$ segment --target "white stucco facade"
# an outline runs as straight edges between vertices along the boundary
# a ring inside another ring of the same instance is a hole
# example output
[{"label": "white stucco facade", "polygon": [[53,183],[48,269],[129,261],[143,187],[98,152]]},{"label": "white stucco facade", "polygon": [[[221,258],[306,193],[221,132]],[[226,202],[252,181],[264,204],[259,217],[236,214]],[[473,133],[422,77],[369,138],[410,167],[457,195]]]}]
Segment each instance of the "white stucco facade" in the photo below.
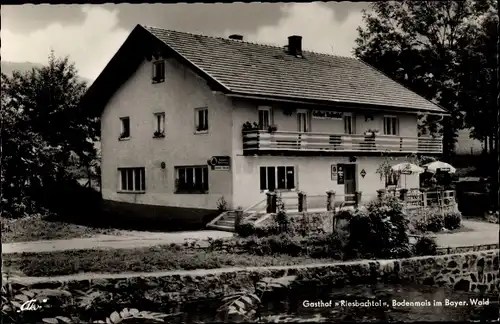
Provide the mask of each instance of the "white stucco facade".
[{"label": "white stucco facade", "polygon": [[[152,84],[152,62],[145,60],[138,69],[114,95],[108,103],[101,117],[102,159],[102,194],[104,199],[132,203],[179,207],[215,209],[217,199],[222,196],[230,203],[232,188],[231,173],[227,171],[209,172],[209,192],[205,194],[175,194],[175,166],[194,166],[207,165],[207,159],[215,155],[231,155],[231,140],[232,106],[230,101],[223,96],[212,93],[204,80],[172,59],[167,59],[165,82]],[[118,167],[146,167],[146,193],[120,193]],[[195,108],[208,107],[209,128],[207,133],[197,133],[195,127]],[[165,138],[153,138],[155,113],[165,112]],[[130,139],[123,141],[118,140],[121,130],[120,117],[130,117]],[[166,165],[165,169],[160,168],[163,161]]]},{"label": "white stucco facade", "polygon": [[[349,156],[303,156],[299,157],[281,156],[243,156],[242,125],[248,121],[253,122],[258,120],[258,104],[248,101],[235,100],[211,91],[204,80],[193,72],[173,59],[167,58],[166,64],[165,82],[153,84],[151,80],[153,63],[145,60],[138,69],[111,98],[101,116],[102,184],[102,195],[106,200],[149,205],[209,209],[215,209],[219,198],[223,196],[231,207],[247,207],[266,197],[259,185],[259,167],[264,166],[294,166],[296,189],[304,191],[310,195],[321,195],[331,189],[343,195],[344,187],[331,179],[331,164],[349,163]],[[207,159],[213,156],[231,156],[231,170],[208,170],[209,189],[206,194],[175,194],[175,166],[207,166]],[[356,155],[355,170],[356,189],[363,192],[363,201],[375,197],[377,190],[385,186],[376,171],[383,157]],[[140,193],[124,193],[119,190],[119,167],[145,167],[145,191]],[[274,108],[273,121],[281,130],[297,131],[296,107],[289,106],[293,115],[284,115],[282,107]],[[344,133],[344,125],[342,121],[312,119],[311,132]],[[370,129],[383,129],[383,113],[377,113],[367,120],[364,115],[356,116],[356,130],[358,134]],[[400,136],[417,137],[417,114],[398,115]],[[195,130],[195,108],[208,107],[208,133],[199,134]],[[153,138],[155,113],[165,113],[165,138]],[[121,117],[130,117],[130,139],[118,140],[121,130]],[[407,176],[405,185],[409,188],[418,187],[418,176]],[[367,175],[360,176],[363,169]],[[166,168],[161,167],[163,161]],[[404,161],[400,159],[393,163]]]}]

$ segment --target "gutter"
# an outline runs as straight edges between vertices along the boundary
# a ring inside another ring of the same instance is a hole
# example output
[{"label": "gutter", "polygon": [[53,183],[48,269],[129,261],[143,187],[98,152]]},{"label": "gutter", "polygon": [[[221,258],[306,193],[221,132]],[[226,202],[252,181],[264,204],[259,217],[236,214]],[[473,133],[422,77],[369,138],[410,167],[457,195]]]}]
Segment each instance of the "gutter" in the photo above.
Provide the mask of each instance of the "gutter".
[{"label": "gutter", "polygon": [[[316,103],[309,101],[293,99],[289,99],[275,98],[266,96],[250,95],[234,93],[225,93],[226,97],[241,98],[245,99],[262,100],[280,102],[295,103],[299,104],[312,105],[317,105],[321,106],[330,107],[336,103],[341,104],[344,102],[336,100],[332,103]],[[401,108],[393,107],[397,109],[394,109],[393,110],[391,106],[391,112],[402,113],[425,113],[430,115],[434,115],[441,116],[440,122],[444,117],[450,116],[452,114],[441,112],[434,112],[426,110],[412,110]],[[382,109],[378,108],[368,107],[363,107],[358,110],[379,112]],[[385,110],[387,110],[384,106],[379,106]],[[347,110],[347,107],[343,108]]]}]

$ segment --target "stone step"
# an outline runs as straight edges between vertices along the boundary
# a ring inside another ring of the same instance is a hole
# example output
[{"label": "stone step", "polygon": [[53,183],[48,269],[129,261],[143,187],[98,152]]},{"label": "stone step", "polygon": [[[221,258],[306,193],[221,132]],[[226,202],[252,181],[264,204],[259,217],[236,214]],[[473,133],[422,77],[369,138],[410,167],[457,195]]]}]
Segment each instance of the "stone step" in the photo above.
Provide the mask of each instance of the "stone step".
[{"label": "stone step", "polygon": [[234,227],[234,221],[230,221],[220,220],[216,222],[216,225],[221,226],[230,226]]},{"label": "stone step", "polygon": [[213,225],[209,225],[208,227],[213,229],[222,231],[233,232],[235,231],[234,226],[229,226]]}]

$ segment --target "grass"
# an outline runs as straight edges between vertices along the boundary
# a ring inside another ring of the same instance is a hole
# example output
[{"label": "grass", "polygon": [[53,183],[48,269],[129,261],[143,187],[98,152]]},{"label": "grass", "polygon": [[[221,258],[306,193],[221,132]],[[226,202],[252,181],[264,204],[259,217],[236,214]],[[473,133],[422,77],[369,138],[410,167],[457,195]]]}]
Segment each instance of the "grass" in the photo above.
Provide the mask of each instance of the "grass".
[{"label": "grass", "polygon": [[2,243],[25,242],[32,241],[83,238],[90,237],[101,234],[109,234],[118,235],[119,231],[114,229],[96,228],[56,221],[50,221],[43,219],[40,217],[29,217],[25,218],[11,220],[2,218],[2,230],[1,241]]},{"label": "grass", "polygon": [[439,232],[439,234],[452,234],[462,232],[472,232],[473,230],[462,225],[460,227],[456,229],[443,231]]},{"label": "grass", "polygon": [[12,271],[19,271],[26,276],[46,276],[69,275],[84,272],[107,273],[136,272],[147,272],[179,270],[210,269],[232,267],[275,266],[332,262],[339,262],[332,259],[314,259],[307,257],[293,257],[285,255],[265,256],[259,256],[248,254],[238,254],[221,251],[211,251],[183,248],[179,246],[156,246],[148,248],[109,250],[83,250],[37,253],[8,254],[3,256],[4,267]]}]

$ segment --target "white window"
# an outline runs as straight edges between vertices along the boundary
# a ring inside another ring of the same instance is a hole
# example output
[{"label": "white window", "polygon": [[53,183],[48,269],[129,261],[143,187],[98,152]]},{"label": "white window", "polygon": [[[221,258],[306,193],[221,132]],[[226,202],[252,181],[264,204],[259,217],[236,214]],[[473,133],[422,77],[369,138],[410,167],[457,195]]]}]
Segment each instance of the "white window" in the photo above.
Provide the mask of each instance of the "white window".
[{"label": "white window", "polygon": [[121,126],[120,139],[126,139],[130,137],[130,118],[128,117],[122,117],[121,119],[120,117]]},{"label": "white window", "polygon": [[208,183],[208,166],[188,166],[186,167],[175,167],[176,177],[176,193],[195,194],[201,194],[208,193],[209,188]]},{"label": "white window", "polygon": [[137,192],[145,192],[145,167],[140,167],[138,168],[118,168],[120,179],[120,191]]},{"label": "white window", "polygon": [[393,116],[385,116],[384,119],[384,135],[398,135],[399,133],[399,125],[398,118]]},{"label": "white window", "polygon": [[297,128],[298,132],[308,132],[310,131],[310,127],[309,112],[304,110],[300,110],[298,111],[297,112]]},{"label": "white window", "polygon": [[355,121],[353,116],[351,115],[345,115],[343,116],[344,124],[344,133],[347,134],[355,134]]},{"label": "white window", "polygon": [[195,111],[195,122],[196,132],[199,132],[204,133],[208,132],[208,108],[204,107],[205,108],[196,108]]},{"label": "white window", "polygon": [[259,117],[258,121],[259,129],[263,130],[267,130],[269,126],[273,124],[272,117],[272,108],[270,107],[259,107],[258,110]]},{"label": "white window", "polygon": [[154,83],[164,82],[165,78],[165,61],[163,60],[159,61],[157,61],[153,63],[153,78],[152,78]]},{"label": "white window", "polygon": [[271,191],[278,190],[290,190],[295,189],[295,171],[293,166],[261,166],[260,169],[260,190],[267,190]]},{"label": "white window", "polygon": [[165,113],[155,113],[154,116],[154,122],[155,128],[154,133],[154,137],[164,137],[165,135]]}]

